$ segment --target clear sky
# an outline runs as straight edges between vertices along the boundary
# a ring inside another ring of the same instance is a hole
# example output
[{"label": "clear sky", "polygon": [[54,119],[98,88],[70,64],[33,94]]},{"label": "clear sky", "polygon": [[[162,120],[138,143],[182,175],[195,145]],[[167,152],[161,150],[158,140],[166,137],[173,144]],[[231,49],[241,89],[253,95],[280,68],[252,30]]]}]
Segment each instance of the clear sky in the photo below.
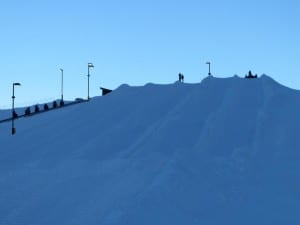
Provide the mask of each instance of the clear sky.
[{"label": "clear sky", "polygon": [[300,79],[298,71],[300,47],[300,2],[296,0],[267,0],[253,0],[249,1],[233,0],[226,1],[216,0],[154,0],[150,1],[136,0],[43,0],[12,0],[0,2],[0,26],[1,30],[0,41],[0,108],[7,108],[11,107],[12,82],[20,82],[22,86],[16,88],[16,106],[21,106],[49,101],[60,98],[61,73],[59,68],[64,68],[64,98],[72,100],[77,97],[87,98],[87,63],[92,62],[96,68],[91,69],[90,86],[90,96],[100,95],[99,86],[113,89],[124,83],[132,85],[143,85],[149,82],[156,83],[172,83],[177,79],[179,71],[184,74],[186,83],[197,83],[207,76],[208,68],[205,61],[211,61],[213,76],[226,77],[236,74],[242,76],[250,69],[259,75],[265,73],[281,83],[292,88],[300,89]]}]

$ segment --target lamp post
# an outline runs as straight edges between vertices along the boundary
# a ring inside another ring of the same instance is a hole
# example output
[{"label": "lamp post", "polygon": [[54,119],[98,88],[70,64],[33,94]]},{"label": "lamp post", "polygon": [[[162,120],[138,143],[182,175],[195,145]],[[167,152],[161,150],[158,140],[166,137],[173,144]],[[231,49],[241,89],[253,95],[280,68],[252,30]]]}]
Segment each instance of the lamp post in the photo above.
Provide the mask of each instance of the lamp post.
[{"label": "lamp post", "polygon": [[17,86],[21,86],[21,84],[19,83],[13,83],[13,87],[12,102],[12,134],[13,136],[16,132],[16,130],[14,126],[15,111],[14,108],[14,101],[15,97],[14,92],[14,87]]},{"label": "lamp post", "polygon": [[210,77],[211,73],[210,66],[211,66],[211,62],[207,62],[205,63],[209,65],[209,70],[208,74]]},{"label": "lamp post", "polygon": [[61,73],[61,102],[63,102],[63,71],[64,73],[63,69],[60,69]]},{"label": "lamp post", "polygon": [[88,76],[87,74],[88,78],[88,93],[87,100],[90,100],[89,91],[89,84],[90,72],[90,68],[94,68],[94,65],[92,63],[88,63]]}]

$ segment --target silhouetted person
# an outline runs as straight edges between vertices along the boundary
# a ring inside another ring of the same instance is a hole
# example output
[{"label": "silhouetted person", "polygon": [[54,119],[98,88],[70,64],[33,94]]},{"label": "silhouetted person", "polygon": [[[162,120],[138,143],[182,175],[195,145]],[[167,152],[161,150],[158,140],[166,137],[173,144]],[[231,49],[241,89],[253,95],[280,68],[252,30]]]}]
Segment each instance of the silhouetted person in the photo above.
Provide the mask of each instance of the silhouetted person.
[{"label": "silhouetted person", "polygon": [[45,111],[49,110],[48,104],[44,104],[44,109]]},{"label": "silhouetted person", "polygon": [[13,118],[17,118],[18,116],[18,115],[14,109],[13,114]]},{"label": "silhouetted person", "polygon": [[53,108],[57,108],[57,102],[55,101],[53,101]]},{"label": "silhouetted person", "polygon": [[25,116],[29,116],[31,112],[30,111],[30,107],[27,107],[25,110]]},{"label": "silhouetted person", "polygon": [[38,113],[40,110],[38,105],[35,105],[35,111],[34,109],[35,113]]},{"label": "silhouetted person", "polygon": [[62,100],[60,100],[60,104],[59,102],[60,107],[64,106],[64,101]]}]

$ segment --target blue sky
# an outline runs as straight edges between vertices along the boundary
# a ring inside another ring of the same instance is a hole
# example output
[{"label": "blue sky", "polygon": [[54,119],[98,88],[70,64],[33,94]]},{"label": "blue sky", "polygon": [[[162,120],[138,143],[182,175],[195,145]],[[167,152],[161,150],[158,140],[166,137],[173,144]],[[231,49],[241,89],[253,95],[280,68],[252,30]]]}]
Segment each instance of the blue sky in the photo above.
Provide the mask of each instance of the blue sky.
[{"label": "blue sky", "polygon": [[161,0],[145,1],[129,0],[125,1],[117,0],[102,1],[98,0],[71,1],[61,0],[42,1],[32,0],[23,1],[12,0],[0,2],[0,25],[1,29],[0,42],[1,51],[0,82],[0,108],[9,108],[11,103],[12,82],[19,82],[23,85],[16,88],[16,106],[40,103],[60,98],[60,83],[61,75],[60,68],[64,68],[64,99],[73,99],[77,97],[87,98],[87,63],[92,62],[96,67],[91,70],[90,85],[90,96],[100,95],[100,86],[114,89],[124,83],[132,85],[143,85],[149,82],[158,83],[171,83],[175,81],[179,72],[184,73],[186,82],[197,83],[207,76],[208,68],[205,62],[212,61],[212,74],[217,77],[227,77],[236,74],[243,76],[249,69],[258,74],[267,74],[282,84],[300,90],[300,80],[298,72],[298,55],[300,51],[300,32],[298,24],[300,20],[300,4],[297,0],[275,1],[225,1]]}]

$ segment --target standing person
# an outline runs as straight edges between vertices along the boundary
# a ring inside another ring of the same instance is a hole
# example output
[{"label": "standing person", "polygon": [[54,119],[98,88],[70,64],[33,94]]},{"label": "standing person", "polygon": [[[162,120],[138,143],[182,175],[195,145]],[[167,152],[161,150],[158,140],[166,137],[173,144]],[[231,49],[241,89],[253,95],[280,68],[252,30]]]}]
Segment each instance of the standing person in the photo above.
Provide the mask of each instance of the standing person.
[{"label": "standing person", "polygon": [[180,72],[178,76],[179,78],[179,82],[181,82],[182,78],[182,74]]}]

